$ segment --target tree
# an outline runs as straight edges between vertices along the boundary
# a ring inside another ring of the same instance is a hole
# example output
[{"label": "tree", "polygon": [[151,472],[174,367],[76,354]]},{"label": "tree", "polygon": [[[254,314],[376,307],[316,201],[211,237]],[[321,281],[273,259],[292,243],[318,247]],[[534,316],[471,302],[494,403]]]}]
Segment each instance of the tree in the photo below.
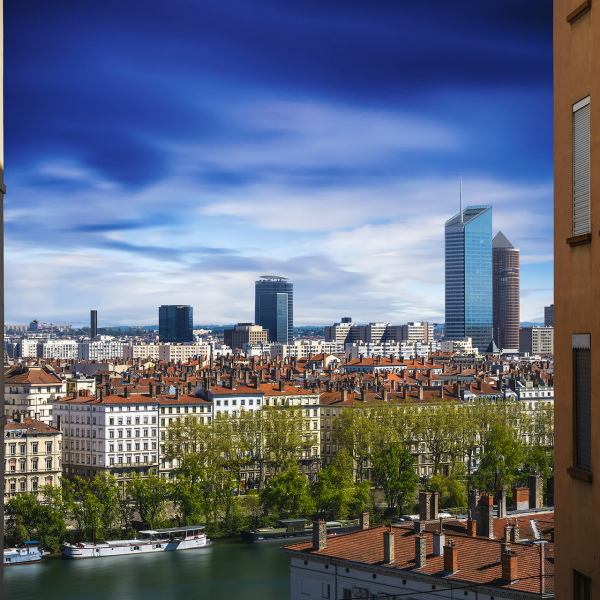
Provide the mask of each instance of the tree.
[{"label": "tree", "polygon": [[401,511],[410,498],[414,498],[415,491],[419,480],[414,468],[414,460],[408,449],[398,444],[393,444],[380,451],[373,453],[371,457],[374,484],[383,491],[390,512],[397,510]]},{"label": "tree", "polygon": [[426,482],[430,490],[438,493],[440,508],[450,508],[465,507],[467,504],[467,490],[464,481],[466,474],[464,466],[458,463],[449,476],[435,475]]},{"label": "tree", "polygon": [[166,515],[166,501],[169,495],[170,489],[169,483],[153,474],[149,474],[148,478],[142,479],[139,475],[135,475],[127,484],[126,488],[142,521],[146,523],[151,527],[158,527],[164,522]]},{"label": "tree", "polygon": [[373,441],[373,436],[376,426],[375,422],[371,417],[371,408],[359,406],[361,407],[343,408],[339,417],[333,419],[332,437],[339,449],[345,449],[354,460],[357,474],[357,481],[361,482],[364,477],[364,470],[370,454]]},{"label": "tree", "polygon": [[484,432],[483,450],[478,471],[473,478],[474,483],[482,490],[492,493],[504,487],[508,487],[517,479],[523,456],[522,442],[516,430],[499,421],[491,425],[489,430]]},{"label": "tree", "polygon": [[355,484],[353,475],[354,467],[354,461],[348,450],[342,448],[330,465],[326,465],[318,474],[317,480],[312,487],[316,505],[316,511],[319,516],[326,516],[332,514],[334,518],[346,518],[350,512],[361,512],[368,501],[369,482],[361,482]]},{"label": "tree", "polygon": [[306,477],[299,473],[297,465],[290,465],[276,477],[271,479],[262,491],[260,496],[265,511],[275,513],[284,518],[295,518],[312,513],[315,505],[310,493],[309,483]]}]

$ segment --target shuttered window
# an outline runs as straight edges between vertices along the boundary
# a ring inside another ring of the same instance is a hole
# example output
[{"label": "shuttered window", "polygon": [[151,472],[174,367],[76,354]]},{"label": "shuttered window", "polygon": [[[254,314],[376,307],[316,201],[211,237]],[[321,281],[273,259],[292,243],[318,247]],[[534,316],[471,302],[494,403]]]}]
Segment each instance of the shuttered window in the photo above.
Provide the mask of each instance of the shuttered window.
[{"label": "shuttered window", "polygon": [[573,105],[573,236],[577,236],[590,233],[591,229],[590,216],[590,96]]},{"label": "shuttered window", "polygon": [[576,466],[587,471],[591,471],[591,350],[588,348],[574,348],[575,386],[575,434]]}]

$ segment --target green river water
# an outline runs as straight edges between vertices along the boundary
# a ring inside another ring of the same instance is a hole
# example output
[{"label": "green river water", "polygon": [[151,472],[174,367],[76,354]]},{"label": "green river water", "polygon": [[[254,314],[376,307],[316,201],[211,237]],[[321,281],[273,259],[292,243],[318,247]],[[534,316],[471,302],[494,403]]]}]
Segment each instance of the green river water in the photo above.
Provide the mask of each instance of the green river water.
[{"label": "green river water", "polygon": [[289,600],[290,557],[280,549],[281,543],[248,544],[237,541],[217,541],[204,548],[155,554],[122,557],[76,560],[51,557],[38,564],[8,566],[4,570],[6,600],[105,600],[162,600],[179,599],[236,600],[247,599],[270,600]]}]

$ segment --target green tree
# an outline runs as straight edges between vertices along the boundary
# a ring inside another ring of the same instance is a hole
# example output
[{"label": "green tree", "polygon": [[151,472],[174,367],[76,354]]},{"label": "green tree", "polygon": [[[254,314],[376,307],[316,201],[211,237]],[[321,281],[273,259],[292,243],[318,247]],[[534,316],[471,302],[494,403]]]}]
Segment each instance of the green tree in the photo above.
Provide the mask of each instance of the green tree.
[{"label": "green tree", "polygon": [[450,508],[465,507],[467,504],[467,490],[464,482],[466,475],[464,466],[458,463],[449,476],[435,475],[426,482],[430,490],[438,493],[440,508]]},{"label": "green tree", "polygon": [[376,423],[371,417],[371,411],[369,407],[358,406],[343,408],[339,417],[332,420],[332,439],[340,449],[345,449],[354,460],[356,471],[356,478],[358,482],[363,482],[365,468],[367,464],[373,443],[373,436],[376,429]]},{"label": "green tree", "polygon": [[166,505],[171,489],[168,482],[158,477],[154,474],[150,474],[145,480],[136,474],[128,483],[126,487],[128,496],[129,494],[139,515],[141,520],[146,523],[152,528],[157,527],[164,523],[166,515]]},{"label": "green tree", "polygon": [[393,444],[380,451],[373,453],[371,457],[374,484],[383,491],[390,512],[400,509],[400,513],[410,499],[414,498],[416,487],[418,483],[418,476],[414,468],[414,460],[408,449],[398,444]]},{"label": "green tree", "polygon": [[262,491],[260,496],[265,510],[272,514],[277,514],[283,518],[294,518],[311,513],[314,509],[314,502],[311,496],[309,483],[306,477],[299,473],[297,465],[292,465],[280,472],[277,477],[271,479]]}]

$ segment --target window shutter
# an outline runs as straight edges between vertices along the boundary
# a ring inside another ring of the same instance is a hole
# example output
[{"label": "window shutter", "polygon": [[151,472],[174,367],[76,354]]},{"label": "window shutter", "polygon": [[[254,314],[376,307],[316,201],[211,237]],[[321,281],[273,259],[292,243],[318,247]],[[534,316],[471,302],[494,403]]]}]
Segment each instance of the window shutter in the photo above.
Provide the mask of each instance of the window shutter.
[{"label": "window shutter", "polygon": [[591,232],[590,213],[590,99],[589,97],[573,105],[573,237]]},{"label": "window shutter", "polygon": [[587,471],[591,471],[591,350],[580,348],[575,350],[575,371],[576,380],[575,385],[576,401],[576,462],[578,467]]}]

